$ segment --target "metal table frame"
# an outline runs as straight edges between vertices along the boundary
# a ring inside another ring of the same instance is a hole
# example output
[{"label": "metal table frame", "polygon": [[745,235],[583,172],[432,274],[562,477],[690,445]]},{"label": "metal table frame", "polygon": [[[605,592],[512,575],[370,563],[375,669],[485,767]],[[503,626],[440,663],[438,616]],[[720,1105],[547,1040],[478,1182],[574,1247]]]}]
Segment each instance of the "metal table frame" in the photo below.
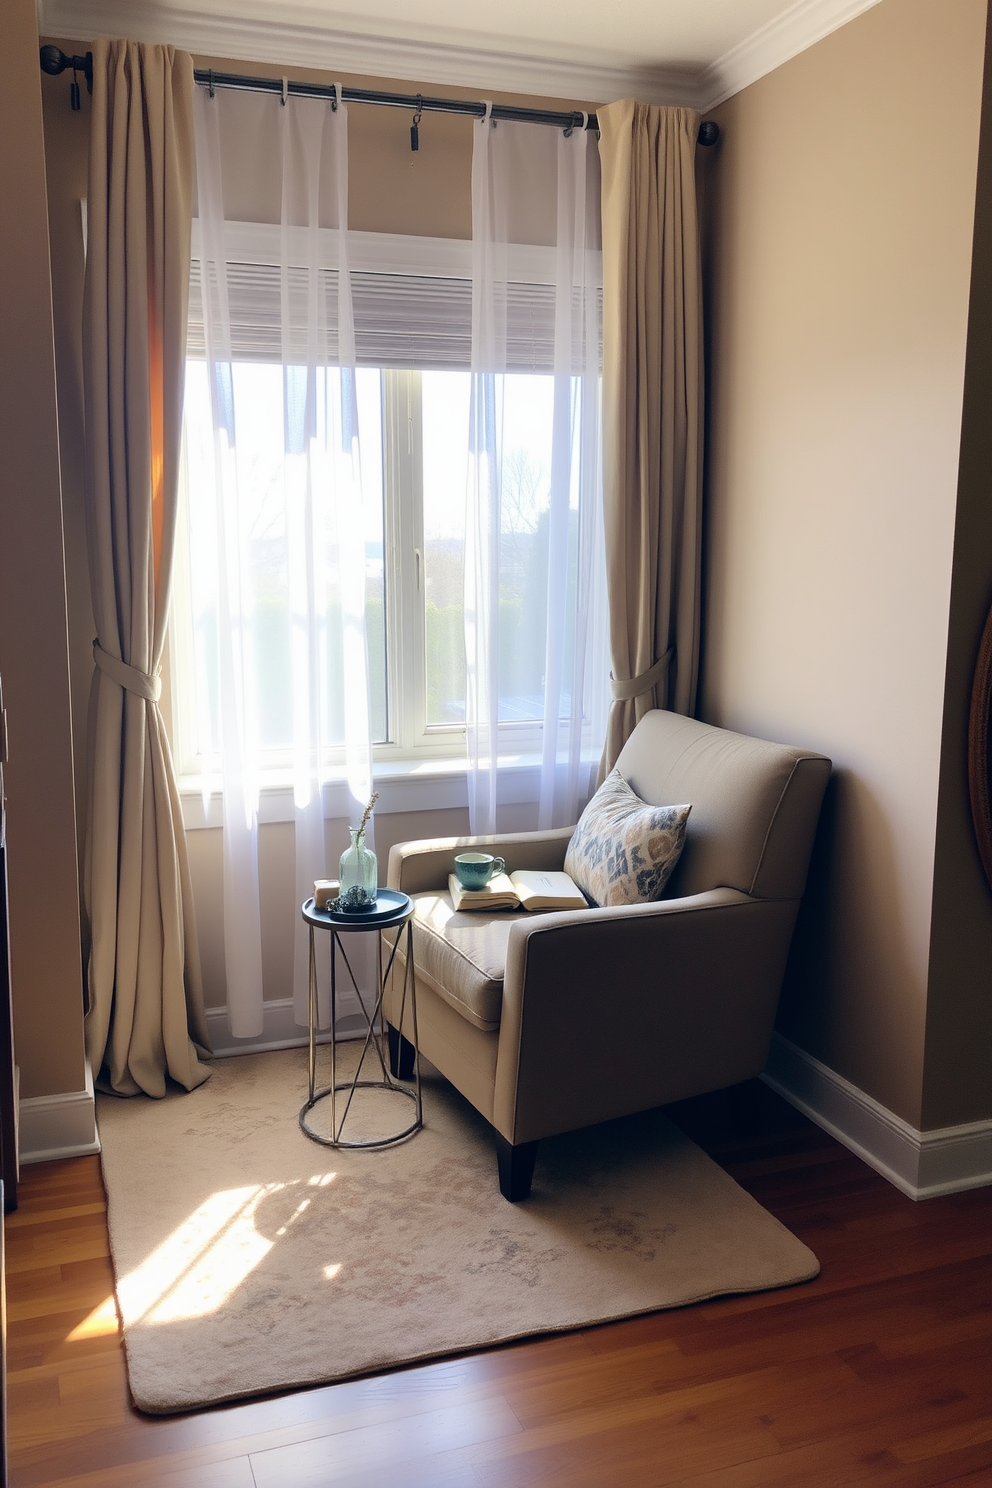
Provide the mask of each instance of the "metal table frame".
[{"label": "metal table frame", "polygon": [[[397,896],[396,912],[370,917],[335,915],[316,907],[312,898],[304,902],[301,913],[309,928],[308,1061],[308,1098],[299,1112],[299,1126],[308,1137],[326,1147],[349,1149],[382,1149],[407,1140],[423,1127],[423,1119],[412,924],[414,905],[407,895]],[[384,994],[404,929],[406,933],[405,968],[398,1026],[402,1031],[409,993],[414,1049],[414,1076],[412,1089],[391,1073],[382,1049],[387,1041],[382,1016]],[[414,1101],[414,1120],[395,1134],[372,1140],[347,1140],[341,1135],[357,1089],[384,1089]],[[342,957],[368,1029],[353,1079],[337,1081],[337,953]],[[321,1090],[316,1089],[317,983],[315,928],[330,931],[330,1084]],[[374,1005],[370,1012],[352,971],[341,933],[370,932],[376,933],[377,962],[377,989]],[[308,1124],[307,1116],[319,1101],[330,1099],[331,1136],[320,1134]],[[373,1049],[381,1071],[380,1079],[359,1080],[366,1057]],[[397,930],[384,971],[383,964],[383,935],[391,929]],[[348,1092],[341,1115],[337,1118],[338,1092]]]}]

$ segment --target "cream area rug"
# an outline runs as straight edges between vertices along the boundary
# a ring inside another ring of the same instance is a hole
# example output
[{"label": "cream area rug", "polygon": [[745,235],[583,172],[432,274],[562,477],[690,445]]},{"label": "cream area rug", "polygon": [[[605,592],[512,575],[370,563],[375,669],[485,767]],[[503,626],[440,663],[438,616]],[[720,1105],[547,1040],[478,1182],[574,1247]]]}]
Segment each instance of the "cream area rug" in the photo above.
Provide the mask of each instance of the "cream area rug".
[{"label": "cream area rug", "polygon": [[[204,1086],[160,1101],[99,1097],[98,1114],[114,1267],[132,1395],[142,1411],[165,1414],[243,1397],[335,1380],[532,1334],[563,1330],[730,1293],[785,1286],[817,1275],[816,1257],[658,1112],[542,1142],[530,1200],[512,1206],[500,1196],[490,1129],[455,1091],[437,1076],[424,1080],[425,1129],[399,1147],[350,1153],[323,1148],[305,1137],[296,1121],[307,1083],[304,1049],[218,1060]],[[411,1105],[396,1095],[390,1115],[396,1129],[408,1123]]]}]

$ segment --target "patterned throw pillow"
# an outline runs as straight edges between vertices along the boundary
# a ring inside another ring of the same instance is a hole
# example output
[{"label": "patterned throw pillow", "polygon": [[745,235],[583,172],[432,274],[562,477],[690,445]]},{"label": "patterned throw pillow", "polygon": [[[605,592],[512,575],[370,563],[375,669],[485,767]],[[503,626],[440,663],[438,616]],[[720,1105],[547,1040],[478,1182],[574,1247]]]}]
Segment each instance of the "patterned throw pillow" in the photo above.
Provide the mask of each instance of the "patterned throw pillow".
[{"label": "patterned throw pillow", "polygon": [[657,900],[661,895],[682,851],[690,805],[653,807],[639,798],[615,768],[586,805],[567,848],[564,867],[582,890],[598,906],[612,906]]}]

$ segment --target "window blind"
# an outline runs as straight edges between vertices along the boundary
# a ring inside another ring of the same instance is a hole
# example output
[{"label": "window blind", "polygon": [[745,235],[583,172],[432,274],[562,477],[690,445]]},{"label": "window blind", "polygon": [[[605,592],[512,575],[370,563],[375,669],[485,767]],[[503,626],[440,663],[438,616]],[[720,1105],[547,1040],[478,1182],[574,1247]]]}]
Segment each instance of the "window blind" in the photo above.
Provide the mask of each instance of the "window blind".
[{"label": "window blind", "polygon": [[[468,370],[471,366],[472,293],[469,244],[451,240],[407,239],[356,233],[351,274],[357,365],[401,369]],[[282,340],[282,279],[275,228],[254,224],[231,224],[227,249],[227,269],[232,359],[254,361],[307,360],[307,338],[316,336],[318,360],[338,361],[338,346],[328,343],[325,326],[336,324],[337,269],[317,267],[316,324],[310,314],[308,270],[292,265],[286,273],[292,320],[300,329],[285,349]],[[507,283],[507,371],[551,373],[554,369],[555,297],[553,251],[523,246],[510,249],[510,267],[517,276]],[[203,300],[204,286],[198,234],[194,223],[187,354],[198,359],[205,355]],[[575,373],[585,371],[583,350],[575,337]],[[576,290],[576,325],[581,324]]]}]

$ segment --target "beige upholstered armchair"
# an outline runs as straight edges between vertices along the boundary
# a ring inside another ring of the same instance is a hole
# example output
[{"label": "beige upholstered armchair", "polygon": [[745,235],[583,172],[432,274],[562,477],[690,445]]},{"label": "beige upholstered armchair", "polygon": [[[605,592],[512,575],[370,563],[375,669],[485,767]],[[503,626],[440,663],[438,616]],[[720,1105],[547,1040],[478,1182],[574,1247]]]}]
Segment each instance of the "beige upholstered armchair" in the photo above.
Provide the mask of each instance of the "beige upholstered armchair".
[{"label": "beige upholstered armchair", "polygon": [[[446,886],[456,852],[482,845],[504,856],[508,868],[561,869],[571,830],[401,843],[390,852],[388,882],[415,899],[414,946],[421,1051],[494,1127],[501,1192],[511,1201],[528,1196],[539,1139],[744,1081],[763,1070],[830,761],[824,756],[739,735],[656,709],[639,722],[616,764],[637,795],[653,805],[692,804],[684,850],[663,898],[653,903],[552,913],[455,913]],[[409,1070],[411,1026],[398,1030],[400,967],[385,1003],[395,1070]]]}]

